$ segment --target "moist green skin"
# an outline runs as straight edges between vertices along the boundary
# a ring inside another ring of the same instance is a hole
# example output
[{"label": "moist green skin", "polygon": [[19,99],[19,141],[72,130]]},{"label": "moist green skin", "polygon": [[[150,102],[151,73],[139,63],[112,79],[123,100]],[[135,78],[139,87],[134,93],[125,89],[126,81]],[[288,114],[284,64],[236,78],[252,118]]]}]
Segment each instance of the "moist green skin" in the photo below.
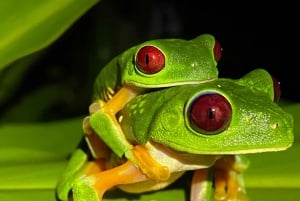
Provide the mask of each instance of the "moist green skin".
[{"label": "moist green skin", "polygon": [[[126,84],[142,89],[146,89],[166,87],[192,83],[198,83],[212,80],[218,77],[217,61],[215,59],[214,52],[215,38],[211,35],[207,34],[203,34],[191,40],[175,39],[162,39],[147,41],[131,48],[125,51],[113,59],[105,66],[102,69],[96,78],[94,90],[94,100],[102,99],[106,101],[109,98],[107,94],[112,92],[114,93],[119,90],[119,88]],[[161,50],[165,56],[165,67],[157,73],[149,75],[142,72],[137,68],[135,61],[136,54],[140,48],[147,45],[154,46]]]},{"label": "moist green skin", "polygon": [[[244,76],[243,78],[236,80],[222,78],[203,84],[179,86],[158,91],[139,96],[128,103],[122,112],[123,117],[122,128],[129,142],[141,144],[145,144],[149,141],[153,141],[164,145],[175,150],[195,154],[236,154],[283,150],[291,146],[293,142],[293,120],[292,116],[280,108],[273,100],[274,95],[272,78],[264,69],[257,69]],[[224,96],[230,102],[232,109],[232,118],[228,127],[223,132],[213,135],[196,131],[190,126],[187,113],[189,105],[194,98],[207,93],[218,93]]]},{"label": "moist green skin", "polygon": [[[273,81],[269,73],[262,69],[256,69],[241,78],[236,80],[224,78],[217,79],[200,84],[193,84],[176,86],[150,92],[146,94],[137,96],[127,103],[119,114],[123,116],[121,127],[123,133],[119,133],[116,125],[111,123],[110,119],[98,111],[90,115],[90,124],[101,139],[109,144],[117,159],[108,162],[115,162],[123,156],[134,163],[135,159],[131,153],[131,149],[135,144],[144,145],[157,162],[168,166],[170,173],[181,172],[197,167],[208,168],[213,165],[220,155],[235,155],[238,165],[243,169],[247,168],[247,163],[236,156],[239,154],[264,152],[269,151],[278,151],[286,149],[292,145],[294,139],[293,134],[293,117],[280,108],[274,101]],[[209,93],[218,93],[225,97],[231,105],[232,113],[229,125],[222,131],[215,134],[196,131],[191,125],[188,117],[189,107],[197,97]],[[92,180],[81,172],[87,161],[87,155],[80,149],[75,151],[57,187],[58,197],[62,200],[68,200],[68,191],[73,190],[75,200],[83,200],[87,198],[92,201],[99,201],[96,191],[91,184]],[[212,188],[208,186],[205,191],[209,192]],[[203,162],[199,165],[199,158]],[[210,192],[203,195],[209,196]],[[134,184],[141,187],[139,183]],[[134,165],[139,166],[138,162]]]}]

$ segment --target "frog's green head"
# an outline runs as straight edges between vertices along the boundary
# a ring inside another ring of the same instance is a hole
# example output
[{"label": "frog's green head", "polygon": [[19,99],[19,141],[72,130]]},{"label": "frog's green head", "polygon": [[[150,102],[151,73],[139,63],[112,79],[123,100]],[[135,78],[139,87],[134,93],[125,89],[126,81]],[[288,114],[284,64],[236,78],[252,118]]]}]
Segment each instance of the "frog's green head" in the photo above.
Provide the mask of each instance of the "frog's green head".
[{"label": "frog's green head", "polygon": [[190,83],[197,83],[218,78],[217,62],[221,56],[221,46],[212,35],[207,34],[203,34],[191,40],[175,39],[161,39],[148,41],[131,48],[123,53],[118,59],[117,63],[121,72],[122,80],[123,84],[128,84],[143,88],[147,88],[166,87]]},{"label": "frog's green head", "polygon": [[129,134],[129,139],[143,144],[151,140],[167,146],[175,150],[197,154],[240,154],[284,150],[291,146],[293,142],[293,119],[291,115],[286,112],[274,102],[274,95],[277,89],[274,91],[274,83],[272,78],[269,73],[262,69],[258,69],[251,72],[242,78],[237,80],[227,79],[220,79],[202,84],[177,86],[146,94],[138,97],[128,104],[127,110],[123,119],[125,120],[123,129]]}]

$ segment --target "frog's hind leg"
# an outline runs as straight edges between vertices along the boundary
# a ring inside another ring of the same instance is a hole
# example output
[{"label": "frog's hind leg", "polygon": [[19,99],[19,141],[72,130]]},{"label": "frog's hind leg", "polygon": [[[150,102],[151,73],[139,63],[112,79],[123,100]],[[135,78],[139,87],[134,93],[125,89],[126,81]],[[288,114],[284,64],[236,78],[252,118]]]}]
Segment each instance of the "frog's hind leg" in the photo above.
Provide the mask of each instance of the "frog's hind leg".
[{"label": "frog's hind leg", "polygon": [[246,193],[245,187],[244,186],[243,177],[242,173],[247,169],[249,162],[246,157],[238,156],[225,156],[217,161],[213,167],[214,181],[214,196],[215,200],[230,200],[247,201],[248,199]]},{"label": "frog's hind leg", "polygon": [[88,160],[88,157],[86,153],[80,149],[77,149],[72,153],[71,158],[68,163],[62,175],[59,179],[56,187],[56,191],[57,197],[61,200],[65,201],[69,199],[69,194],[72,188],[74,182],[86,164]]},{"label": "frog's hind leg", "polygon": [[[73,196],[74,200],[79,201],[83,200],[96,201],[101,201],[104,194],[107,190],[118,185],[123,184],[128,184],[135,183],[147,180],[149,178],[145,175],[136,167],[129,161],[128,161],[114,168],[103,171],[96,173],[90,173],[82,176],[77,179],[73,187]],[[88,200],[86,196],[89,196]]]},{"label": "frog's hind leg", "polygon": [[[56,190],[58,199],[65,201],[69,199],[72,194],[70,194],[74,184],[77,179],[83,175],[88,175],[100,172],[106,169],[107,160],[110,155],[111,151],[101,140],[97,135],[92,132],[88,132],[88,136],[86,136],[86,141],[93,143],[93,148],[96,149],[90,150],[91,146],[87,147],[87,143],[83,140],[81,144],[80,148],[79,148],[73,152],[67,165],[62,175],[57,184]],[[87,140],[88,138],[90,141]]]}]

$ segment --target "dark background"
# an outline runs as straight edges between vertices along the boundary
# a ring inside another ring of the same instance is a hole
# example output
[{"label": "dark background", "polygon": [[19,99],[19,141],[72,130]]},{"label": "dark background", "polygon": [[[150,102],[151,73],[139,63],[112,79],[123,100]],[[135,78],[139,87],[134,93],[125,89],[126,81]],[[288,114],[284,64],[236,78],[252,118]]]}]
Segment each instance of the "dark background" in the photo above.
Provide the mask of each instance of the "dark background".
[{"label": "dark background", "polygon": [[163,0],[159,1],[117,0],[102,0],[79,20],[61,37],[53,44],[46,49],[45,53],[34,66],[30,69],[16,98],[48,84],[59,83],[67,87],[64,96],[48,110],[45,120],[54,119],[87,114],[87,110],[90,100],[92,89],[92,84],[99,70],[113,57],[132,46],[144,41],[157,38],[176,38],[191,39],[203,33],[209,33],[215,36],[220,42],[223,48],[222,58],[218,65],[220,77],[238,78],[255,68],[264,68],[280,80],[282,91],[282,99],[287,101],[298,102],[300,98],[300,92],[298,92],[297,58],[298,50],[296,45],[297,39],[295,32],[297,25],[293,10],[293,5],[286,6],[281,4],[264,7],[259,4],[230,5],[226,4],[222,5],[212,2],[208,4],[200,1],[169,1]]}]

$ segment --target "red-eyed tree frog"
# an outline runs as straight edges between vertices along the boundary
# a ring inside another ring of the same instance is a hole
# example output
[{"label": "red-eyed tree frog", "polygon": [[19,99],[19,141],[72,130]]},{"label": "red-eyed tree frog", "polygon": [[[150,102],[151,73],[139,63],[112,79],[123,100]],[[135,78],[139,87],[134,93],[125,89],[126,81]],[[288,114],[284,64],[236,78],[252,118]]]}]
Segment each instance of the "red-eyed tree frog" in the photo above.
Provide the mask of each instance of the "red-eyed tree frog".
[{"label": "red-eyed tree frog", "polygon": [[[124,106],[129,101],[136,96],[158,88],[164,88],[178,85],[203,83],[217,79],[218,75],[217,63],[220,59],[222,50],[220,43],[210,34],[203,34],[191,40],[175,39],[162,39],[147,41],[131,48],[113,59],[102,69],[96,79],[94,90],[93,103],[90,107],[90,114],[97,112],[99,116],[102,115],[108,125],[113,125],[114,129],[118,130],[115,135],[101,136],[104,142],[120,157],[126,152],[133,159],[134,155],[128,152],[128,149],[131,145],[124,140],[118,140],[125,138],[116,116],[116,115]],[[93,144],[93,136],[89,133],[93,133],[89,121],[89,116],[84,121],[83,125],[87,140],[92,151],[94,158],[99,158],[97,151],[97,145]],[[144,166],[143,170],[149,175],[157,177],[163,177],[166,175],[157,175],[151,171],[153,168],[147,170]],[[143,157],[134,158],[136,165],[143,164]],[[118,142],[119,146],[115,146],[115,142]],[[157,165],[157,168],[164,168]]]},{"label": "red-eyed tree frog", "polygon": [[[89,123],[93,130],[92,134],[102,156],[88,161],[88,156],[80,149],[75,151],[57,187],[58,197],[62,200],[68,200],[70,191],[74,201],[98,201],[105,197],[105,192],[113,187],[117,187],[127,192],[138,193],[158,190],[167,187],[188,171],[195,171],[192,183],[190,201],[207,200],[247,200],[241,173],[247,168],[248,164],[244,157],[245,154],[266,152],[281,151],[290,147],[293,143],[293,117],[276,104],[278,88],[277,84],[269,73],[262,69],[257,69],[250,72],[240,79],[221,78],[200,84],[190,84],[171,87],[151,92],[132,98],[116,116],[120,117],[118,122],[124,135],[117,140],[108,136],[117,136],[120,130],[104,118],[102,114],[97,112],[90,115]],[[123,153],[115,153],[114,150],[124,150]],[[150,168],[156,169],[150,173],[146,171]],[[212,181],[213,185],[208,185],[207,181]],[[143,160],[136,161],[140,156]],[[212,177],[207,176],[212,172]],[[110,145],[106,146],[108,140]],[[140,161],[144,163],[137,165]]]}]

